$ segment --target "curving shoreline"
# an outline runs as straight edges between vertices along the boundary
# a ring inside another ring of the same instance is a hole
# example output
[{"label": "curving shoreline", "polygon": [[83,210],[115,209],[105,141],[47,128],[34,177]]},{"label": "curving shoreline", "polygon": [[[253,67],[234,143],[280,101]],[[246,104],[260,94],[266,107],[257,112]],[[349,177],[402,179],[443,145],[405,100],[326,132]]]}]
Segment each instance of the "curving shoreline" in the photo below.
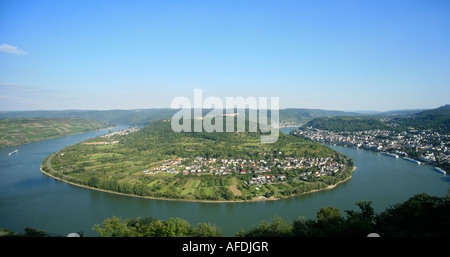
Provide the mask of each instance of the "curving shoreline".
[{"label": "curving shoreline", "polygon": [[[269,197],[271,198],[261,198],[249,200],[226,200],[222,201],[206,200],[177,199],[157,197],[145,196],[141,196],[129,194],[126,194],[108,190],[91,187],[74,183],[55,176],[43,170],[41,164],[40,169],[42,173],[57,180],[76,186],[97,191],[119,195],[140,198],[156,200],[176,201],[187,202],[214,203],[237,203],[252,202],[273,201],[287,199],[291,197],[308,194],[316,192],[328,190],[333,189],[338,186],[338,185],[351,179],[352,175],[345,179],[335,184],[330,185],[326,188],[322,189],[317,189],[281,198]],[[45,164],[49,168],[50,161],[58,152],[50,156]],[[352,174],[358,167],[354,166],[351,172]]]}]

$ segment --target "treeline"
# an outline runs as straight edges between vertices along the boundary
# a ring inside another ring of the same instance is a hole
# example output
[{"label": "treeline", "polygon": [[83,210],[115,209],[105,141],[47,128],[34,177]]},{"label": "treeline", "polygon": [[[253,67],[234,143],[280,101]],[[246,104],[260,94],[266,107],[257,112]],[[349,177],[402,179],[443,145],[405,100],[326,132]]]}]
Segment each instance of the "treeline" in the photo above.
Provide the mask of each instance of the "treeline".
[{"label": "treeline", "polygon": [[[324,207],[317,212],[316,219],[299,218],[290,223],[277,216],[273,218],[271,222],[263,221],[257,226],[246,231],[242,229],[234,235],[240,237],[365,237],[371,233],[376,233],[383,237],[447,237],[450,230],[450,193],[443,197],[437,197],[422,193],[414,196],[402,203],[393,205],[376,215],[370,201],[360,201],[355,204],[359,207],[359,211],[345,210],[346,216],[342,216],[340,209],[333,207]],[[100,237],[220,237],[225,235],[221,228],[207,223],[200,223],[193,227],[188,221],[178,218],[171,218],[165,221],[149,217],[130,218],[125,220],[115,217],[105,219],[101,224],[93,225],[93,230],[97,231]],[[25,228],[25,233],[17,234],[10,231],[2,230],[3,236],[34,236],[39,237],[52,236],[45,232],[30,228]]]},{"label": "treeline", "polygon": [[150,217],[145,217],[131,218],[123,220],[115,217],[105,219],[101,224],[94,225],[93,229],[99,233],[100,237],[220,237],[224,235],[222,231],[219,227],[205,223],[200,223],[196,226],[191,225],[188,221],[178,218],[170,218],[169,220],[165,221]]}]

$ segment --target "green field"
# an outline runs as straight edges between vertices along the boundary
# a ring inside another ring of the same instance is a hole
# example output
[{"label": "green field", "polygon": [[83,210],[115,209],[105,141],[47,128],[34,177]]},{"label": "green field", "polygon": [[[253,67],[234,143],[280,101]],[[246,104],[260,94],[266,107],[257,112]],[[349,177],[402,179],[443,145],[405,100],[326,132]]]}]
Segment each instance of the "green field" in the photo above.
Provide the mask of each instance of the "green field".
[{"label": "green field", "polygon": [[25,119],[0,119],[0,147],[5,147],[19,145],[51,138],[101,129],[105,127],[105,126],[95,121],[86,119],[70,118],[41,119],[31,118]]}]

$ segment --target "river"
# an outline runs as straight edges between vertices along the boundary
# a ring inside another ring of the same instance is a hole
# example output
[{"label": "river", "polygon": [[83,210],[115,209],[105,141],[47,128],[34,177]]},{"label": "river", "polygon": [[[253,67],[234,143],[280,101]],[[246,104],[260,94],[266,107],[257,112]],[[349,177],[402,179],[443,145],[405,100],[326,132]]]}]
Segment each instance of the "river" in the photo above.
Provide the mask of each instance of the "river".
[{"label": "river", "polygon": [[[92,230],[93,226],[112,216],[123,218],[147,216],[163,219],[178,217],[187,220],[194,225],[200,222],[215,224],[222,228],[226,236],[232,236],[242,228],[249,229],[264,220],[268,221],[276,215],[290,222],[301,216],[313,219],[320,207],[329,206],[339,207],[343,216],[345,210],[356,210],[355,202],[362,200],[372,201],[376,212],[382,211],[390,205],[404,201],[416,194],[425,192],[435,196],[443,196],[447,194],[450,183],[450,176],[434,172],[431,166],[415,164],[401,159],[397,159],[374,152],[339,146],[329,146],[353,159],[357,168],[350,180],[341,184],[334,189],[294,197],[277,201],[241,203],[204,203],[171,201],[144,199],[106,193],[73,186],[56,180],[42,174],[39,169],[43,159],[52,153],[79,142],[108,132],[108,129],[42,141],[19,146],[0,149],[0,228],[6,228],[16,232],[23,232],[24,227],[30,227],[48,232],[53,235],[64,236],[72,232],[80,232],[87,236],[98,236],[97,232]],[[8,153],[18,149],[18,153],[9,156]],[[293,128],[283,128],[282,131],[287,133]],[[129,127],[120,126],[114,130]]]}]

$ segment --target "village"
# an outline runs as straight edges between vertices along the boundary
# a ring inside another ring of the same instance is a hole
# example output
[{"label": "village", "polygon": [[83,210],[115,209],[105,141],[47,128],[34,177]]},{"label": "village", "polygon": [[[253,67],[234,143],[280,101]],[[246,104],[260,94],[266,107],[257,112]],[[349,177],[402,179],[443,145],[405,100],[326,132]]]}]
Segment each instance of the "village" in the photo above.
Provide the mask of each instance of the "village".
[{"label": "village", "polygon": [[[112,131],[106,134],[99,136],[100,137],[98,138],[109,139],[114,136],[121,135],[126,135],[132,133],[133,133],[139,130],[140,129],[136,127],[132,127],[130,128],[117,131]],[[88,145],[111,145],[119,143],[119,141],[118,140],[115,140],[111,141],[105,141],[85,142],[81,144]]]},{"label": "village", "polygon": [[420,131],[410,127],[407,131],[374,130],[353,132],[343,132],[337,133],[325,130],[322,130],[310,127],[306,127],[292,132],[293,134],[305,137],[313,141],[330,144],[335,144],[388,153],[393,153],[389,156],[396,157],[400,156],[413,158],[425,163],[433,164],[438,161],[450,163],[450,135],[442,134],[431,130]]},{"label": "village", "polygon": [[341,171],[345,170],[345,164],[338,163],[330,157],[322,158],[306,158],[302,157],[296,158],[291,157],[254,160],[238,159],[220,159],[212,158],[196,157],[194,158],[180,158],[173,160],[169,160],[164,162],[158,166],[154,166],[152,169],[143,171],[144,174],[150,175],[162,172],[177,174],[190,175],[212,174],[220,176],[233,174],[242,175],[252,174],[250,179],[243,183],[253,185],[259,185],[267,183],[273,183],[286,181],[286,177],[285,173],[289,171],[294,171],[296,175],[295,180],[307,180],[311,177],[318,177],[328,175],[333,175]]},{"label": "village", "polygon": [[117,131],[112,131],[106,134],[100,136],[100,138],[108,138],[108,139],[114,136],[123,135],[125,135],[136,132],[137,131],[141,128],[138,127],[131,127],[129,128]]}]

